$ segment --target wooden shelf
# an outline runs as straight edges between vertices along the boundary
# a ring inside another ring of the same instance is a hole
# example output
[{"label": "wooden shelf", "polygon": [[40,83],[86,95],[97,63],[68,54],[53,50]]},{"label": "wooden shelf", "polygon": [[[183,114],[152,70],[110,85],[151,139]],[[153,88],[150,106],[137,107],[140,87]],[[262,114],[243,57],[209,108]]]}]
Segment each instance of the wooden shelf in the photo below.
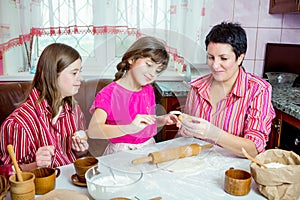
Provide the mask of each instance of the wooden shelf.
[{"label": "wooden shelf", "polygon": [[269,11],[270,14],[280,14],[285,13],[300,12],[300,1],[298,0],[270,0]]}]

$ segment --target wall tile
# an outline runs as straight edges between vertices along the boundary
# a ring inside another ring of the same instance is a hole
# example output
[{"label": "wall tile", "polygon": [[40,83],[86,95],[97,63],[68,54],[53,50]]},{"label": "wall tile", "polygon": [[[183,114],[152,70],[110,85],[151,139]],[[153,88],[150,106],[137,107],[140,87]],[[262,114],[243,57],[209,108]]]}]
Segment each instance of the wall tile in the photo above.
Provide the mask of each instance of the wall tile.
[{"label": "wall tile", "polygon": [[300,28],[300,13],[295,13],[291,14],[285,14],[283,18],[283,28]]},{"label": "wall tile", "polygon": [[245,59],[243,62],[243,67],[245,68],[246,72],[253,73],[254,73],[254,60],[249,60]]},{"label": "wall tile", "polygon": [[281,29],[276,29],[258,28],[257,40],[257,44],[256,59],[264,59],[265,53],[265,47],[266,43],[272,43],[270,42],[276,43],[280,43]]},{"label": "wall tile", "polygon": [[282,36],[281,43],[285,43],[300,44],[300,29],[283,29],[282,32]]},{"label": "wall tile", "polygon": [[260,77],[263,77],[264,65],[264,61],[262,60],[256,60],[255,63],[254,74]]},{"label": "wall tile", "polygon": [[234,21],[237,22],[242,23],[240,24],[244,27],[257,27],[258,19],[258,14],[259,10],[258,9],[259,5],[259,1],[257,0],[252,1],[246,0],[237,0],[239,1],[235,1],[234,16]]},{"label": "wall tile", "polygon": [[256,48],[257,44],[257,28],[244,28],[246,32],[247,36],[247,50],[245,59],[255,59],[255,56],[256,52],[255,54],[257,47]]},{"label": "wall tile", "polygon": [[209,26],[213,26],[223,21],[233,21],[233,15],[234,7],[233,9],[234,1],[235,0],[222,0],[220,3],[220,0],[210,0],[208,4],[210,9],[209,12]]},{"label": "wall tile", "polygon": [[260,0],[259,15],[258,23],[258,27],[271,27],[276,28],[276,27],[280,28],[282,24],[282,14],[269,14],[269,0]]},{"label": "wall tile", "polygon": [[243,64],[246,70],[262,77],[263,73],[266,43],[292,43],[300,44],[300,13],[286,14],[269,14],[269,0],[254,0],[250,1],[246,0],[210,0],[209,5],[208,17],[210,20],[209,25],[212,26],[221,22],[222,21],[232,21],[241,23],[242,27],[246,30],[248,42],[248,47],[245,59]]}]

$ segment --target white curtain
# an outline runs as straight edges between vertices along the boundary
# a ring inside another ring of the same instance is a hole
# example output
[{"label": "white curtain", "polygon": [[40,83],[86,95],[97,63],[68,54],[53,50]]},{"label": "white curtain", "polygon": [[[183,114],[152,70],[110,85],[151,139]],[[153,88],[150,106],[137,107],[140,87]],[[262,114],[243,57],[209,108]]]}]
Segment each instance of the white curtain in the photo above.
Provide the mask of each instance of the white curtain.
[{"label": "white curtain", "polygon": [[173,55],[172,60],[179,62],[186,59],[192,62],[198,62],[204,59],[203,47],[202,44],[204,40],[203,34],[207,29],[207,17],[205,14],[206,0],[200,0],[91,0],[0,0],[0,74],[12,74],[16,72],[30,71],[40,53],[46,45],[55,42],[65,42],[79,50],[82,55],[87,58],[88,65],[93,66],[99,66],[99,62],[105,60],[104,65],[111,59],[115,57],[120,57],[125,50],[137,38],[143,35],[152,35],[164,40],[168,48],[169,52]]}]

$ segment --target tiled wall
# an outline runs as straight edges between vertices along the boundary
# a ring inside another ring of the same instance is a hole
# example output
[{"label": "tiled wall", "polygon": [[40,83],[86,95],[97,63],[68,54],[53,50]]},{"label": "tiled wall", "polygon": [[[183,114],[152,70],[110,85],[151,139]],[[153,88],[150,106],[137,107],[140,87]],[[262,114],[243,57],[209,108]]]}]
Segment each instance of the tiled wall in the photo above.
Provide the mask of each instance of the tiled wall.
[{"label": "tiled wall", "polygon": [[248,48],[244,63],[246,70],[262,77],[265,52],[265,43],[287,43],[300,44],[300,13],[286,14],[269,14],[269,0],[209,0],[209,4],[207,10],[207,14],[209,18],[209,25],[210,27],[223,21],[231,21],[240,23],[247,33],[248,41]]}]

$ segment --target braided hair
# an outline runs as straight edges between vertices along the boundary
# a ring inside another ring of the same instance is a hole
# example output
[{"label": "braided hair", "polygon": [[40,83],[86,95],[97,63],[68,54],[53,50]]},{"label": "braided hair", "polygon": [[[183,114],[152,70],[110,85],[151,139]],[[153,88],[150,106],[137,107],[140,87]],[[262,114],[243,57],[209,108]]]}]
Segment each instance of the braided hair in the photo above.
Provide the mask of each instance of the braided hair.
[{"label": "braided hair", "polygon": [[165,48],[164,44],[154,37],[148,36],[139,39],[132,44],[125,53],[122,58],[121,62],[117,64],[117,68],[118,72],[115,74],[115,78],[114,81],[118,80],[124,76],[126,72],[130,70],[130,65],[129,60],[131,59],[135,61],[140,58],[151,58],[155,63],[160,64],[162,65],[163,71],[167,68],[168,63],[169,59],[169,55]]}]

